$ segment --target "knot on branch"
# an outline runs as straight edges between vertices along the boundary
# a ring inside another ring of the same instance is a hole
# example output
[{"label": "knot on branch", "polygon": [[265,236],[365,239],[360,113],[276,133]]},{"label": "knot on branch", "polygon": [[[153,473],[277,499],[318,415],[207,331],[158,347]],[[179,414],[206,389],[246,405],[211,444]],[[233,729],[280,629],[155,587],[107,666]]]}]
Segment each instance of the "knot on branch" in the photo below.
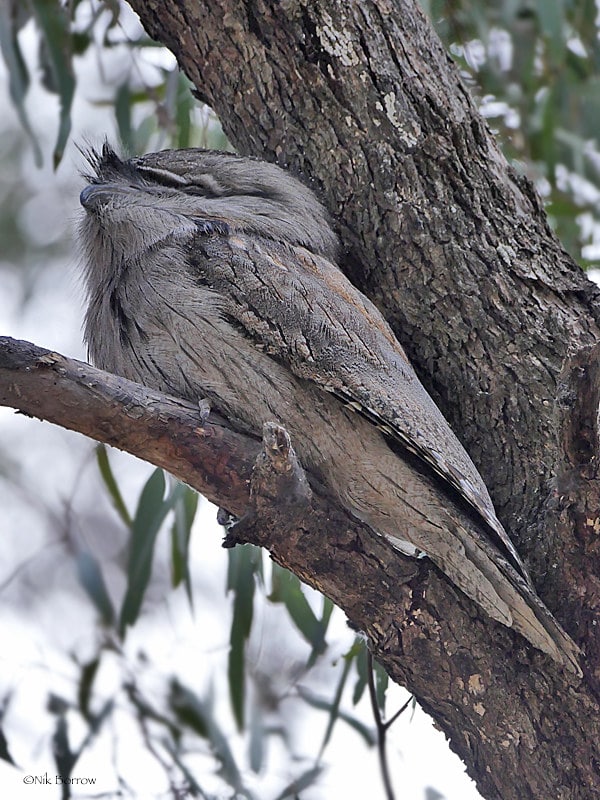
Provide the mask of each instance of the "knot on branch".
[{"label": "knot on branch", "polygon": [[[256,459],[250,483],[250,507],[244,516],[238,521],[230,525],[222,546],[231,548],[236,544],[250,541],[259,544],[263,538],[260,531],[266,527],[276,526],[283,530],[290,530],[298,527],[298,523],[309,507],[312,494],[306,475],[293,448],[289,434],[283,426],[273,422],[266,422],[263,426],[262,447]],[[220,521],[224,520],[226,512],[220,511]]]},{"label": "knot on branch", "polygon": [[289,434],[281,425],[268,421],[263,426],[262,450],[257,457],[251,482],[251,497],[257,510],[266,504],[271,505],[275,502],[280,505],[287,506],[306,503],[310,500],[312,493],[303,469],[292,446]]}]

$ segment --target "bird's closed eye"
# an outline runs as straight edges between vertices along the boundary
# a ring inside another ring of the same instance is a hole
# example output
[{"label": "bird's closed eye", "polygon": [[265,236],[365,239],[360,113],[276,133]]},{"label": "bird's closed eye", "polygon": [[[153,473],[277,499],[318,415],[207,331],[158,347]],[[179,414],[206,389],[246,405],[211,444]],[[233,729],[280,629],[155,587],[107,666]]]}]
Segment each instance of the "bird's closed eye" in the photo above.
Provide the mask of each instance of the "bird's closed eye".
[{"label": "bird's closed eye", "polygon": [[176,189],[193,196],[199,196],[210,199],[239,196],[272,199],[272,193],[258,189],[251,190],[246,188],[242,191],[222,184],[210,173],[199,174],[194,176],[193,180],[186,178],[169,171],[141,165],[137,165],[137,169],[144,179],[158,183],[163,186]]},{"label": "bird's closed eye", "polygon": [[188,187],[189,183],[186,179],[170,171],[137,165],[137,170],[146,179],[152,180],[158,183],[174,188],[179,188],[184,190]]}]

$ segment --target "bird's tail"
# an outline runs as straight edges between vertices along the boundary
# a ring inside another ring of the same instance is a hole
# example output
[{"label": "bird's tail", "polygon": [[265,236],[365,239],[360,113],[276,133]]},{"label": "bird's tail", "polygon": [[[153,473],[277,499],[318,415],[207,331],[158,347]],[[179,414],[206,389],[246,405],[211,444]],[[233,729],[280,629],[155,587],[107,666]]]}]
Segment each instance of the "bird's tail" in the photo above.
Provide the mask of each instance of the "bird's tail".
[{"label": "bird's tail", "polygon": [[532,588],[528,580],[519,574],[514,568],[492,545],[481,539],[474,540],[470,537],[466,537],[467,559],[473,565],[479,568],[483,582],[490,590],[481,592],[485,595],[482,602],[481,595],[475,597],[468,591],[469,581],[460,588],[486,610],[491,617],[516,630],[538,649],[547,654],[559,664],[579,676],[583,675],[579,662],[581,651],[568,635]]}]

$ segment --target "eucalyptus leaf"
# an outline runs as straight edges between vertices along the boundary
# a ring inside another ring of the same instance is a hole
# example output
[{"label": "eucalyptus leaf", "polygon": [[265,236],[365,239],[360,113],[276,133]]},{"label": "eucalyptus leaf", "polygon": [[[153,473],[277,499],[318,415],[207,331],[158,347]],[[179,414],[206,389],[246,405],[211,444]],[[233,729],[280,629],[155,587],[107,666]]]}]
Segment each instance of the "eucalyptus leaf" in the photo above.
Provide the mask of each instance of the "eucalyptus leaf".
[{"label": "eucalyptus leaf", "polygon": [[308,788],[316,783],[322,771],[322,766],[315,766],[307,770],[285,787],[285,788],[274,800],[284,800],[287,798],[298,798],[300,792]]},{"label": "eucalyptus leaf", "polygon": [[122,496],[108,458],[108,451],[105,445],[100,444],[96,446],[96,457],[100,473],[113,505],[119,516],[128,529],[132,527],[132,520]]},{"label": "eucalyptus leaf", "polygon": [[252,799],[252,795],[244,785],[242,776],[228,742],[228,738],[220,726],[214,713],[214,703],[211,690],[205,699],[201,699],[196,693],[177,680],[173,680],[170,689],[170,704],[176,712],[179,719],[193,722],[194,729],[203,731],[203,735],[210,743],[212,751],[221,765],[220,774],[232,788],[242,796]]},{"label": "eucalyptus leaf", "polygon": [[72,62],[72,47],[69,16],[66,10],[58,0],[29,0],[33,9],[44,47],[42,52],[46,54],[48,71],[52,81],[51,87],[59,97],[60,112],[58,133],[53,156],[55,169],[60,163],[71,127],[70,113],[75,90],[75,81]]},{"label": "eucalyptus leaf", "polygon": [[331,613],[331,609],[325,604],[323,617],[320,621],[314,613],[303,592],[300,581],[293,573],[274,564],[272,572],[272,590],[269,596],[270,602],[283,603],[290,617],[301,634],[311,646],[311,653],[309,657],[309,665],[313,663],[318,655],[324,652],[326,646],[325,635]]},{"label": "eucalyptus leaf", "polygon": [[134,140],[132,132],[132,120],[131,116],[132,98],[129,83],[125,81],[118,89],[115,98],[115,115],[119,136],[123,146],[127,152],[136,152],[134,145]]},{"label": "eucalyptus leaf", "polygon": [[248,545],[237,547],[228,551],[228,568],[227,589],[234,594],[232,623],[230,633],[230,646],[228,662],[228,675],[230,702],[239,731],[244,728],[245,690],[246,679],[245,674],[245,649],[252,625],[255,584],[256,563],[261,561],[260,552]]},{"label": "eucalyptus leaf", "polygon": [[80,679],[78,685],[78,705],[83,718],[90,719],[90,700],[92,692],[92,687],[100,664],[100,660],[97,656],[82,666]]},{"label": "eucalyptus leaf", "polygon": [[8,71],[10,97],[19,118],[20,123],[30,140],[32,147],[36,166],[41,168],[43,159],[40,146],[31,126],[25,105],[25,101],[30,82],[30,76],[20,46],[17,34],[19,29],[18,18],[15,14],[14,10],[8,2],[2,2],[0,6],[0,49]]},{"label": "eucalyptus leaf", "polygon": [[9,749],[8,741],[1,726],[0,726],[0,759],[9,763],[14,766],[16,766],[15,762],[10,754]]},{"label": "eucalyptus leaf", "polygon": [[[339,709],[339,703],[336,710],[336,719],[340,719],[357,732],[369,747],[373,746],[377,741],[377,736],[376,731],[357,718],[346,712]],[[300,696],[307,704],[314,708],[327,712],[331,715],[333,704],[331,700],[317,696],[309,690],[304,687],[299,687],[298,690]]]},{"label": "eucalyptus leaf", "polygon": [[189,567],[189,550],[192,527],[198,507],[199,497],[198,493],[188,487],[184,487],[182,493],[174,505],[174,520],[171,535],[172,584],[174,588],[184,583],[190,606],[193,608],[191,577]]},{"label": "eucalyptus leaf", "polygon": [[177,484],[166,499],[164,499],[166,485],[163,471],[157,468],[148,480],[141,493],[136,513],[132,523],[132,532],[129,553],[127,573],[127,588],[120,615],[119,627],[120,635],[124,636],[127,627],[135,623],[139,614],[146,589],[150,578],[154,549],[159,531],[167,515],[184,491],[183,484]]},{"label": "eucalyptus leaf", "polygon": [[90,598],[99,614],[103,625],[109,627],[113,625],[115,620],[115,613],[98,561],[89,551],[80,550],[75,557],[79,582]]}]

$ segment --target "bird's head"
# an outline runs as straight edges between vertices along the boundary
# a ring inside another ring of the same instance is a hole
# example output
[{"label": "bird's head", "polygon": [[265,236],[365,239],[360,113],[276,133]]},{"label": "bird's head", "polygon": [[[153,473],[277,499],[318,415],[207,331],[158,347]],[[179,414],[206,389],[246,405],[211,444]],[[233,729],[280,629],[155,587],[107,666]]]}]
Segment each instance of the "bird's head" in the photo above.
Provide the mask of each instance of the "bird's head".
[{"label": "bird's head", "polygon": [[201,230],[204,234],[213,227],[218,232],[243,231],[307,249],[332,260],[337,257],[338,241],[330,225],[327,213],[311,191],[299,181],[276,165],[227,153],[200,149],[166,150],[123,161],[107,143],[98,151],[85,152],[90,170],[85,176],[88,182],[79,198],[86,212],[82,223],[81,234],[88,262],[104,262],[114,270],[120,264],[138,256],[167,239],[185,238]]}]

